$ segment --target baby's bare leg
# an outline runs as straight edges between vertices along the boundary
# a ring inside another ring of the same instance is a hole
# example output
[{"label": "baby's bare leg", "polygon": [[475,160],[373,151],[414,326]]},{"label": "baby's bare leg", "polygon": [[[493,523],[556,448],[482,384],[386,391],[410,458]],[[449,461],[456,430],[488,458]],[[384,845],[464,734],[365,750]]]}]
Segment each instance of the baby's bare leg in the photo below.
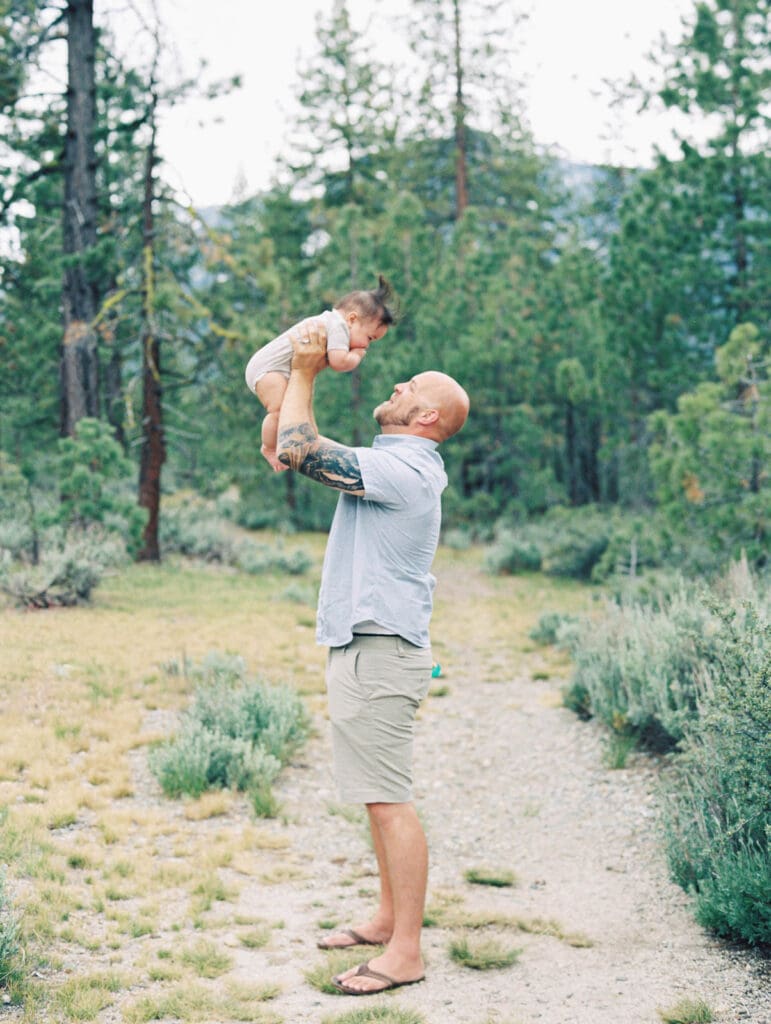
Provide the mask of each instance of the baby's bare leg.
[{"label": "baby's bare leg", "polygon": [[281,406],[287,385],[287,380],[282,374],[275,372],[269,372],[257,382],[255,389],[257,395],[267,412],[262,425],[262,445],[261,450],[263,455],[276,472],[286,471],[288,467],[282,464],[276,456],[279,416]]}]

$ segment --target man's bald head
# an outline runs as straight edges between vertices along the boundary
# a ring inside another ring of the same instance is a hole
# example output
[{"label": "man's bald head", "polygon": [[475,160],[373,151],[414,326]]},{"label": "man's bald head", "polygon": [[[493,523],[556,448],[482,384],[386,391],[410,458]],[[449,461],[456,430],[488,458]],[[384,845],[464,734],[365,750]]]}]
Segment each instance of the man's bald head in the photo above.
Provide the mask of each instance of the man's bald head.
[{"label": "man's bald head", "polygon": [[393,396],[375,409],[374,414],[384,433],[407,433],[441,442],[456,434],[465,424],[469,410],[469,399],[464,389],[450,375],[437,371],[426,371],[415,376],[409,381],[395,385]]},{"label": "man's bald head", "polygon": [[419,393],[425,397],[429,406],[436,408],[439,415],[436,423],[437,441],[444,441],[462,429],[467,419],[470,405],[467,393],[455,379],[444,373],[437,371],[427,371],[417,376]]}]

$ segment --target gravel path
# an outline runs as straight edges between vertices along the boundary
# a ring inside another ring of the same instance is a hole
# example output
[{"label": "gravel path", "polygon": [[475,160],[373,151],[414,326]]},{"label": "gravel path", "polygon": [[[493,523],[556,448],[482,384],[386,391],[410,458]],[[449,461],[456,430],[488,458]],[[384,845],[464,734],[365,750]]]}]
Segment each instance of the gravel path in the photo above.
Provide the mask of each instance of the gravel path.
[{"label": "gravel path", "polygon": [[[478,972],[456,965],[447,954],[453,932],[437,927],[425,929],[427,983],[364,1001],[321,993],[307,983],[303,973],[326,957],[314,947],[321,921],[352,922],[365,914],[377,886],[363,822],[335,812],[326,723],[319,710],[317,736],[303,752],[303,762],[288,770],[277,792],[290,819],[291,862],[303,876],[284,885],[246,887],[239,910],[284,920],[267,950],[237,953],[243,978],[279,980],[285,990],[271,1005],[290,1024],[317,1024],[364,1005],[396,1005],[416,1011],[427,1024],[650,1024],[686,996],[705,1000],[721,1024],[771,1024],[770,964],[760,955],[711,940],[691,919],[686,895],[668,880],[656,833],[655,764],[638,754],[624,770],[610,771],[602,765],[602,737],[596,725],[582,723],[557,703],[552,685],[525,678],[475,684],[470,664],[453,671],[448,695],[430,697],[419,718],[416,756],[416,801],[425,824],[431,853],[429,900],[452,893],[463,898],[465,910],[494,910],[514,918],[556,920],[564,933],[582,933],[593,943],[583,949],[557,937],[508,931],[503,939],[523,950],[519,962],[507,969]],[[513,869],[519,884],[509,889],[472,885],[463,880],[466,868]]]}]

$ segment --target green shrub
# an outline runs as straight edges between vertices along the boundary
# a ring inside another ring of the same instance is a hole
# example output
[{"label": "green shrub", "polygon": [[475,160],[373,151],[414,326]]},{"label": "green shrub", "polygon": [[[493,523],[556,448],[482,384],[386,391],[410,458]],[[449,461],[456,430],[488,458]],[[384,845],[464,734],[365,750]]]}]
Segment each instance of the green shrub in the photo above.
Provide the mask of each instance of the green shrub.
[{"label": "green shrub", "polygon": [[712,654],[711,632],[714,628],[714,617],[703,603],[694,600],[692,594],[684,590],[668,599],[663,608],[609,605],[603,619],[584,622],[570,637],[570,648],[576,666],[568,693],[574,706],[597,717],[611,729],[623,735],[633,734],[643,743],[660,750],[670,749],[682,738],[686,724],[695,719],[704,687],[704,668]]},{"label": "green shrub", "polygon": [[74,529],[87,530],[96,524],[107,532],[119,534],[130,553],[134,553],[139,548],[147,515],[146,510],[137,506],[135,488],[135,469],[114,437],[112,427],[107,423],[91,418],[84,418],[78,422],[76,436],[63,438],[58,441],[58,452],[52,471],[59,484],[60,500],[54,521],[70,532]]},{"label": "green shrub", "polygon": [[239,536],[230,523],[215,511],[211,503],[200,500],[187,500],[184,504],[171,504],[163,510],[160,525],[160,540],[163,553],[176,553],[200,559],[204,561],[237,567],[246,572],[256,574],[275,572],[299,575],[307,571],[313,561],[305,551],[287,552],[281,543],[274,546],[259,544]]},{"label": "green shrub", "polygon": [[6,891],[6,878],[4,869],[0,867],[0,988],[5,988],[19,980],[21,971],[20,923]]},{"label": "green shrub", "polygon": [[125,549],[120,541],[96,528],[92,528],[88,531],[65,540],[60,550],[48,544],[37,565],[18,564],[10,561],[0,562],[0,590],[12,597],[20,607],[45,608],[59,606],[70,606],[88,601],[109,567],[120,564],[125,557]]},{"label": "green shrub", "polygon": [[541,615],[536,626],[529,633],[529,637],[537,643],[543,645],[556,645],[562,642],[563,637],[567,637],[567,633],[572,633],[579,621],[576,616],[554,612],[549,612]]},{"label": "green shrub", "polygon": [[541,570],[542,558],[540,550],[534,543],[521,539],[515,534],[503,530],[497,537],[495,542],[488,550],[485,555],[484,565],[488,572],[495,574],[514,574],[524,572],[533,572]]},{"label": "green shrub", "polygon": [[277,775],[281,766],[278,760],[261,747],[212,729],[193,719],[186,719],[172,741],[151,751],[150,765],[165,794],[174,798],[186,795],[197,797],[207,790],[217,788],[230,788],[245,791],[263,784],[271,784]]},{"label": "green shrub", "polygon": [[746,604],[742,611],[723,610],[717,653],[710,666],[710,686],[704,696],[701,717],[688,728],[683,754],[676,760],[664,792],[668,860],[674,878],[683,888],[695,894],[697,918],[703,925],[721,936],[754,944],[771,943],[771,707],[771,628],[766,607],[758,602]]},{"label": "green shrub", "polygon": [[516,525],[499,524],[496,530],[496,539],[487,552],[485,566],[490,573],[502,573],[541,570],[550,575],[589,579],[593,569],[607,548],[612,530],[613,519],[611,515],[592,507],[573,509],[555,507],[539,519]]},{"label": "green shrub", "polygon": [[269,790],[281,768],[308,737],[309,718],[301,699],[290,689],[246,680],[242,660],[233,657],[209,656],[201,667],[184,665],[183,670],[199,681],[194,703],[184,716],[179,731],[171,740],[156,747],[150,753],[150,767],[167,796],[190,795],[196,797],[211,788],[230,788],[248,792],[256,809],[275,809]]},{"label": "green shrub", "polygon": [[235,564],[246,573],[257,574],[272,572],[279,572],[291,575],[301,575],[308,571],[312,564],[312,559],[306,551],[300,549],[290,552],[285,550],[280,542],[273,546],[258,544],[248,540],[240,542],[236,547],[235,554]]},{"label": "green shrub", "polygon": [[644,517],[615,517],[606,548],[591,571],[592,582],[603,582],[612,577],[635,579],[643,573],[666,564],[671,555],[671,543],[666,532],[657,522],[655,515]]}]

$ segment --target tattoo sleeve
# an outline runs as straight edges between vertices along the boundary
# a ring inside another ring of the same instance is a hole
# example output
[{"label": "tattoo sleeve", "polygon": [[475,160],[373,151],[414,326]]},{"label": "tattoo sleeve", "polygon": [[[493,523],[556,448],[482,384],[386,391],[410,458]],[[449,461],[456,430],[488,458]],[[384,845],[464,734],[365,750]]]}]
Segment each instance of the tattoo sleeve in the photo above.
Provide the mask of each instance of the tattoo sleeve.
[{"label": "tattoo sleeve", "polygon": [[280,431],[278,441],[279,459],[292,469],[333,489],[360,496],[364,495],[364,487],[358,459],[353,449],[318,436],[310,423],[301,423]]}]

